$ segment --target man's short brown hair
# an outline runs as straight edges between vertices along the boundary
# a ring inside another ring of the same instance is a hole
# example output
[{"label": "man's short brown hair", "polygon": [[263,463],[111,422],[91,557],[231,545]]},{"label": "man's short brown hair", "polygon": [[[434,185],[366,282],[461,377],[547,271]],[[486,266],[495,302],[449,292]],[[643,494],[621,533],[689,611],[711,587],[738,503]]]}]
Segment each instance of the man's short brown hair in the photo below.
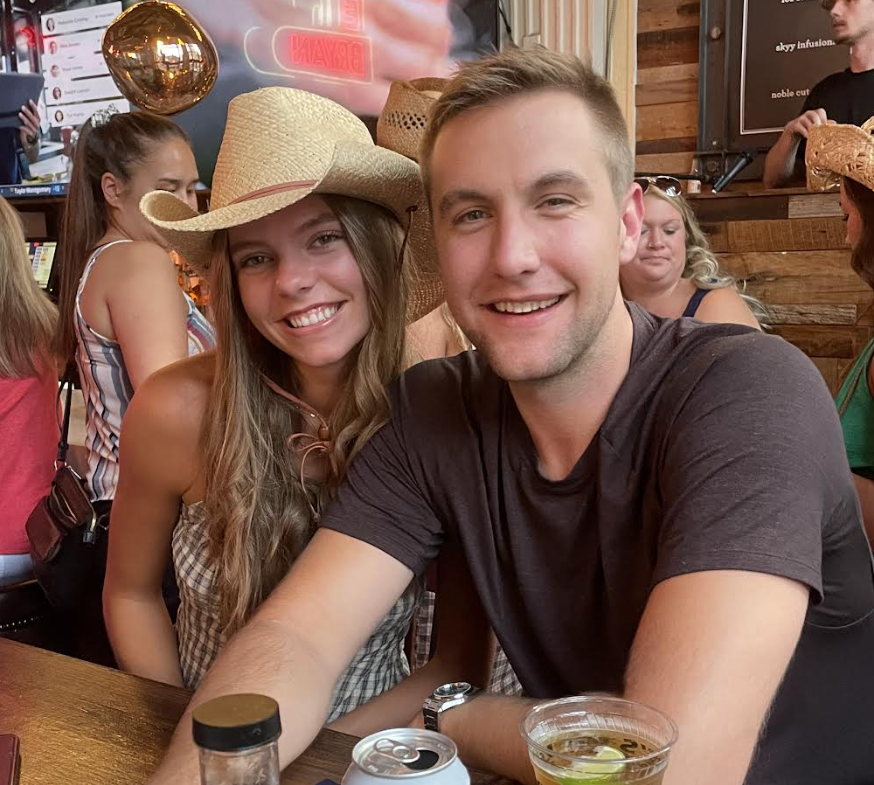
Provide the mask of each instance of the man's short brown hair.
[{"label": "man's short brown hair", "polygon": [[590,111],[602,135],[605,160],[617,204],[632,184],[634,165],[626,124],[611,86],[588,65],[575,56],[554,52],[540,46],[531,48],[511,48],[483,59],[463,64],[431,108],[427,127],[420,145],[419,159],[426,188],[430,196],[430,163],[437,136],[449,121],[471,109],[490,105],[503,99],[544,90],[563,90],[579,97]]}]

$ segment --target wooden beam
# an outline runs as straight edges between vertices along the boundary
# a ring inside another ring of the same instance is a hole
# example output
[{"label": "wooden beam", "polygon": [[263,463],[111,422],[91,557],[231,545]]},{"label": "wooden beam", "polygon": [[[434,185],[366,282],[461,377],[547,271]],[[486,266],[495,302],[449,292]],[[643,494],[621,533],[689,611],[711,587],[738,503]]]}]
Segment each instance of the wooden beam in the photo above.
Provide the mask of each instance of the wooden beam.
[{"label": "wooden beam", "polygon": [[657,140],[682,137],[693,137],[697,136],[698,112],[698,104],[697,100],[691,101],[638,107],[637,136],[637,141]]},{"label": "wooden beam", "polygon": [[700,25],[700,0],[639,0],[638,24],[640,32],[647,32]]}]

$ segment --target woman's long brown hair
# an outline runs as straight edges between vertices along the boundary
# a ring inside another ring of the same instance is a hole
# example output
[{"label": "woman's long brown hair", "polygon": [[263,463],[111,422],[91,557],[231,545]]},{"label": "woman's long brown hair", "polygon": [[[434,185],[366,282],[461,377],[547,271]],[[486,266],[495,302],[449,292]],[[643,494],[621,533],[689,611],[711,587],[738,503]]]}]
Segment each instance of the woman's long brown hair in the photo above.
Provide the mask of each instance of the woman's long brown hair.
[{"label": "woman's long brown hair", "polygon": [[874,288],[874,192],[865,186],[850,178],[844,176],[843,181],[844,189],[848,197],[859,212],[862,230],[861,235],[851,254],[851,267],[868,286]]},{"label": "woman's long brown hair", "polygon": [[102,178],[105,173],[111,173],[123,181],[129,180],[137,168],[148,160],[154,146],[171,138],[188,140],[183,130],[165,118],[143,112],[114,115],[105,123],[94,128],[89,120],[82,127],[73,157],[73,170],[63,217],[59,258],[60,271],[59,318],[54,338],[54,350],[62,366],[72,358],[76,345],[73,317],[76,293],[89,256],[108,229],[110,219],[102,188]]},{"label": "woman's long brown hair", "polygon": [[262,373],[291,394],[301,395],[292,359],[268,342],[252,325],[244,310],[227,249],[227,233],[217,233],[213,245],[211,296],[217,339],[214,383],[203,431],[203,451],[207,477],[205,503],[210,528],[210,554],[217,567],[223,630],[227,635],[239,628],[282,578],[316,531],[309,504],[323,503],[334,494],[350,460],[391,415],[386,387],[408,363],[405,345],[406,277],[398,262],[402,239],[401,225],[387,210],[370,203],[338,195],[323,197],[337,217],[365,282],[371,327],[363,341],[349,357],[340,400],[327,418],[334,439],[331,461],[336,470],[322,485],[307,481],[305,492],[300,483],[296,458],[288,452],[287,436],[304,429],[297,411],[265,384]]}]

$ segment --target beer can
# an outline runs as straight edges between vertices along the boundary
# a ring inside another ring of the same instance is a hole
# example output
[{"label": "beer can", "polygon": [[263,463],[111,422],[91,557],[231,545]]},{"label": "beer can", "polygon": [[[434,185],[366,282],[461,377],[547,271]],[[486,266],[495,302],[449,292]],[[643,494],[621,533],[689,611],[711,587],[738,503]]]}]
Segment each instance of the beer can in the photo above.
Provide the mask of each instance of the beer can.
[{"label": "beer can", "polygon": [[381,731],[370,735],[358,742],[352,752],[352,762],[342,780],[342,785],[390,785],[391,781],[410,780],[419,785],[469,785],[470,776],[459,758],[455,743],[446,736],[433,731],[410,728],[400,728]]}]

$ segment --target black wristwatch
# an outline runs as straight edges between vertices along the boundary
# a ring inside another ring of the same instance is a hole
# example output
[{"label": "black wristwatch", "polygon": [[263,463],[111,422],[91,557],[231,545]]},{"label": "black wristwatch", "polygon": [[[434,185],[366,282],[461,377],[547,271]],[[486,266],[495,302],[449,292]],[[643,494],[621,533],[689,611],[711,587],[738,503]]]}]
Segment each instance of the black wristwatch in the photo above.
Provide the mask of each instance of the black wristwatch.
[{"label": "black wristwatch", "polygon": [[439,732],[439,718],[441,713],[453,707],[467,703],[474,699],[482,690],[466,682],[454,682],[441,685],[425,701],[423,705],[423,714],[425,729]]}]

